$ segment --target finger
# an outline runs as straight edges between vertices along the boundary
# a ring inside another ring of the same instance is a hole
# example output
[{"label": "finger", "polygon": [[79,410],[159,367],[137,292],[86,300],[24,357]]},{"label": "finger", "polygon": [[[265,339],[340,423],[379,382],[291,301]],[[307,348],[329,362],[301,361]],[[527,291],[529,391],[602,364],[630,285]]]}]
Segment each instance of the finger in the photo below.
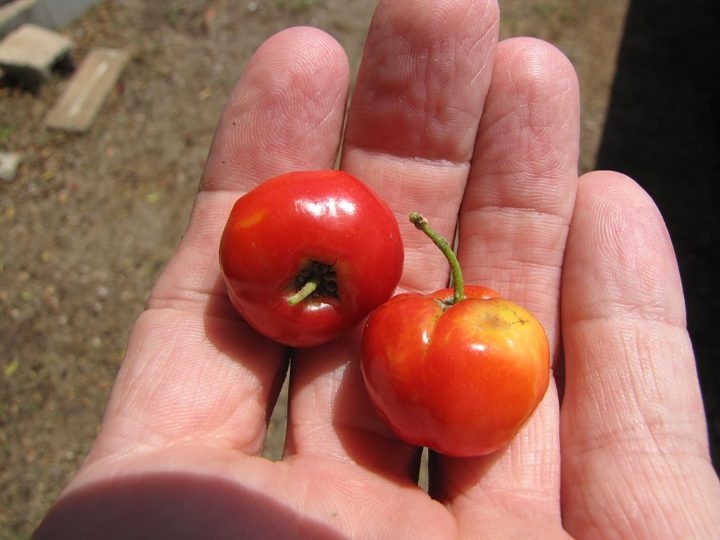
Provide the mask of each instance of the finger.
[{"label": "finger", "polygon": [[334,39],[317,28],[297,27],[283,31],[266,41],[249,61],[221,116],[203,177],[201,191],[230,191],[235,193],[229,202],[234,203],[237,194],[248,190],[270,176],[294,170],[307,170],[332,167],[336,160],[342,131],[349,81],[349,67],[345,53]]},{"label": "finger", "polygon": [[498,9],[495,0],[425,1],[380,1],[371,29],[351,106],[343,151],[343,168],[357,175],[377,190],[398,215],[406,247],[405,271],[401,283],[402,289],[427,291],[447,285],[448,268],[442,256],[407,220],[410,211],[424,213],[438,232],[449,237],[455,230],[458,210],[467,178],[476,132],[492,70],[493,53],[498,31]]},{"label": "finger", "polygon": [[267,418],[287,361],[285,349],[256,335],[239,319],[229,305],[219,271],[217,254],[221,233],[231,207],[237,197],[265,178],[293,169],[332,167],[341,135],[349,73],[344,52],[332,38],[322,32],[306,28],[296,28],[281,33],[268,40],[253,56],[233,91],[219,123],[188,228],[177,251],[151,293],[147,308],[133,331],[126,358],[113,393],[97,453],[174,443],[183,440],[209,439],[211,444],[226,445],[257,454],[261,450]]},{"label": "finger", "polygon": [[555,345],[557,341],[558,294],[566,237],[575,199],[579,145],[579,90],[574,68],[562,53],[547,43],[527,37],[503,41],[498,48],[496,69],[478,137],[470,180],[463,201],[460,223],[459,255],[467,282],[485,284],[535,313],[541,320]]},{"label": "finger", "polygon": [[[540,319],[548,334],[553,355],[557,353],[558,295],[564,248],[576,190],[579,129],[579,95],[577,79],[572,65],[557,49],[541,41],[522,38],[501,42],[498,47],[494,74],[478,135],[473,163],[460,217],[458,251],[466,282],[489,285],[506,297],[528,308]],[[514,513],[522,518],[513,520],[520,531],[536,537],[530,530],[542,521],[560,529],[559,488],[558,400],[555,385],[551,384],[543,402],[529,422],[507,450],[498,455],[464,461],[437,457],[431,478],[434,496],[449,502],[465,526],[486,528],[488,534]]]},{"label": "finger", "polygon": [[[403,228],[406,251],[405,270],[400,287],[427,290],[446,285],[448,277],[447,264],[435,248],[422,240],[406,219],[411,209],[425,212],[443,232],[453,231],[471,157],[474,139],[490,74],[491,60],[497,32],[497,5],[491,1],[412,1],[381,0],[372,22],[349,114],[343,150],[342,167],[366,181],[392,206]],[[370,408],[358,365],[358,336],[351,348],[346,341],[303,353],[295,367],[291,383],[290,454],[316,454],[355,462],[397,476],[413,476],[419,451],[398,441]]]},{"label": "finger", "polygon": [[599,172],[581,178],[576,209],[569,236],[563,283],[563,327],[566,361],[566,385],[561,418],[564,523],[571,534],[582,531],[583,537],[688,538],[712,538],[720,531],[720,487],[709,460],[705,421],[692,350],[686,329],[682,287],[672,246],[662,219],[650,198],[632,181],[615,173]]}]

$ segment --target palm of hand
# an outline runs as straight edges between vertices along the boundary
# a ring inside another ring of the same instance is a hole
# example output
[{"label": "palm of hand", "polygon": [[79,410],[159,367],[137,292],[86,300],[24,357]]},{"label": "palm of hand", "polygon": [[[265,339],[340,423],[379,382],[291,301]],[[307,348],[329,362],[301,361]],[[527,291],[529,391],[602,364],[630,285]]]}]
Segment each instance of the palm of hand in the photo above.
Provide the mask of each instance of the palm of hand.
[{"label": "palm of hand", "polygon": [[[268,40],[249,63],[222,116],[186,237],[150,296],[149,307],[137,323],[100,434],[87,462],[38,535],[61,523],[77,532],[104,529],[106,538],[138,525],[148,537],[430,537],[540,537],[570,534],[653,537],[717,531],[719,488],[708,461],[702,412],[684,320],[681,289],[670,242],[653,204],[633,182],[608,172],[577,178],[579,106],[577,82],[571,66],[557,50],[535,40],[518,39],[497,43],[497,5],[489,0],[419,3],[412,12],[401,2],[381,2],[368,42],[344,133],[342,167],[371,184],[400,216],[421,210],[447,238],[459,224],[459,253],[467,282],[489,285],[536,313],[547,329],[557,361],[563,347],[566,385],[562,405],[553,384],[533,419],[507,450],[480,459],[430,458],[430,495],[415,486],[420,451],[397,440],[370,409],[357,365],[358,334],[312,350],[289,351],[251,332],[229,307],[217,269],[217,245],[228,210],[239,194],[280,171],[332,167],[341,139],[349,74],[344,53],[330,37],[313,29],[292,28]],[[433,290],[447,283],[447,267],[441,256],[401,218],[407,250],[402,290]],[[283,460],[273,463],[260,457],[266,425],[291,353],[292,359],[288,436]]]}]

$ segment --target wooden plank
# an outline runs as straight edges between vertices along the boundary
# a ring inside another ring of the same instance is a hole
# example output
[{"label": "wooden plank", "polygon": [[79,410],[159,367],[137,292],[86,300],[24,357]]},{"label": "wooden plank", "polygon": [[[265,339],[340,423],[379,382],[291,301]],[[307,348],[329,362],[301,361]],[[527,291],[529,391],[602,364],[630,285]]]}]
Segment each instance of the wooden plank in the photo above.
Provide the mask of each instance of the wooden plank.
[{"label": "wooden plank", "polygon": [[92,50],[82,62],[65,90],[46,117],[45,124],[47,128],[80,133],[88,131],[100,109],[119,78],[129,58],[129,54],[123,50],[104,48],[97,48]]}]

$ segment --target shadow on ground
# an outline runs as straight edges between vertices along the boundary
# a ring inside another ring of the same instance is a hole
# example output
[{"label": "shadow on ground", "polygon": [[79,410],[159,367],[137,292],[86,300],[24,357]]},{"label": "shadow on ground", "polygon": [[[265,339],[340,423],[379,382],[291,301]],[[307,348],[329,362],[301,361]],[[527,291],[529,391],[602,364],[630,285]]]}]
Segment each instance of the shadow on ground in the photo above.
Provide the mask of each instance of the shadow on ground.
[{"label": "shadow on ground", "polygon": [[720,367],[719,363],[720,339],[715,317],[720,310],[720,247],[718,239],[720,234],[719,198],[715,186],[720,168],[720,87],[715,76],[720,26],[714,0],[698,0],[682,3],[671,0],[632,0],[629,7],[607,119],[597,161],[598,168],[618,170],[632,176],[651,194],[665,217],[678,257],[686,296],[689,328],[693,340],[709,425],[713,458],[716,470],[720,470]]}]

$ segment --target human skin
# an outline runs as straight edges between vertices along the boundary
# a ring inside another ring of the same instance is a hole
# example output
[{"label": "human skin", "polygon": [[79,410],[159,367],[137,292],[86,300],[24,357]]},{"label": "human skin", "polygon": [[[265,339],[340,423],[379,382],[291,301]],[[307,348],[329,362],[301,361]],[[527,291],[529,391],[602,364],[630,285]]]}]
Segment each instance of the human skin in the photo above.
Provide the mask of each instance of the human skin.
[{"label": "human skin", "polygon": [[[662,219],[650,198],[633,180],[611,171],[593,172],[578,178],[579,102],[576,74],[567,59],[548,43],[521,37],[497,43],[498,7],[494,0],[383,0],[373,20],[347,120],[341,166],[373,187],[397,213],[406,247],[405,267],[399,290],[427,292],[446,286],[448,278],[443,256],[403,218],[411,211],[422,212],[442,236],[450,237],[459,223],[458,253],[467,283],[485,284],[535,313],[547,330],[557,374],[537,411],[509,448],[482,458],[429,457],[429,494],[416,486],[420,450],[395,438],[370,407],[358,367],[359,332],[314,349],[293,351],[254,334],[232,310],[221,281],[216,253],[224,222],[236,198],[269,177],[290,170],[332,167],[341,139],[350,74],[344,51],[330,36],[310,28],[291,28],[267,40],[248,63],[222,114],[187,231],[178,249],[151,292],[148,305],[135,326],[96,442],[82,467],[36,532],[36,538],[229,538],[454,538],[458,537],[521,538],[718,538],[720,530],[720,487],[709,458],[706,425],[685,318],[683,295],[674,252]],[[267,422],[291,356],[288,434],[283,458],[275,463],[261,457]]]}]

